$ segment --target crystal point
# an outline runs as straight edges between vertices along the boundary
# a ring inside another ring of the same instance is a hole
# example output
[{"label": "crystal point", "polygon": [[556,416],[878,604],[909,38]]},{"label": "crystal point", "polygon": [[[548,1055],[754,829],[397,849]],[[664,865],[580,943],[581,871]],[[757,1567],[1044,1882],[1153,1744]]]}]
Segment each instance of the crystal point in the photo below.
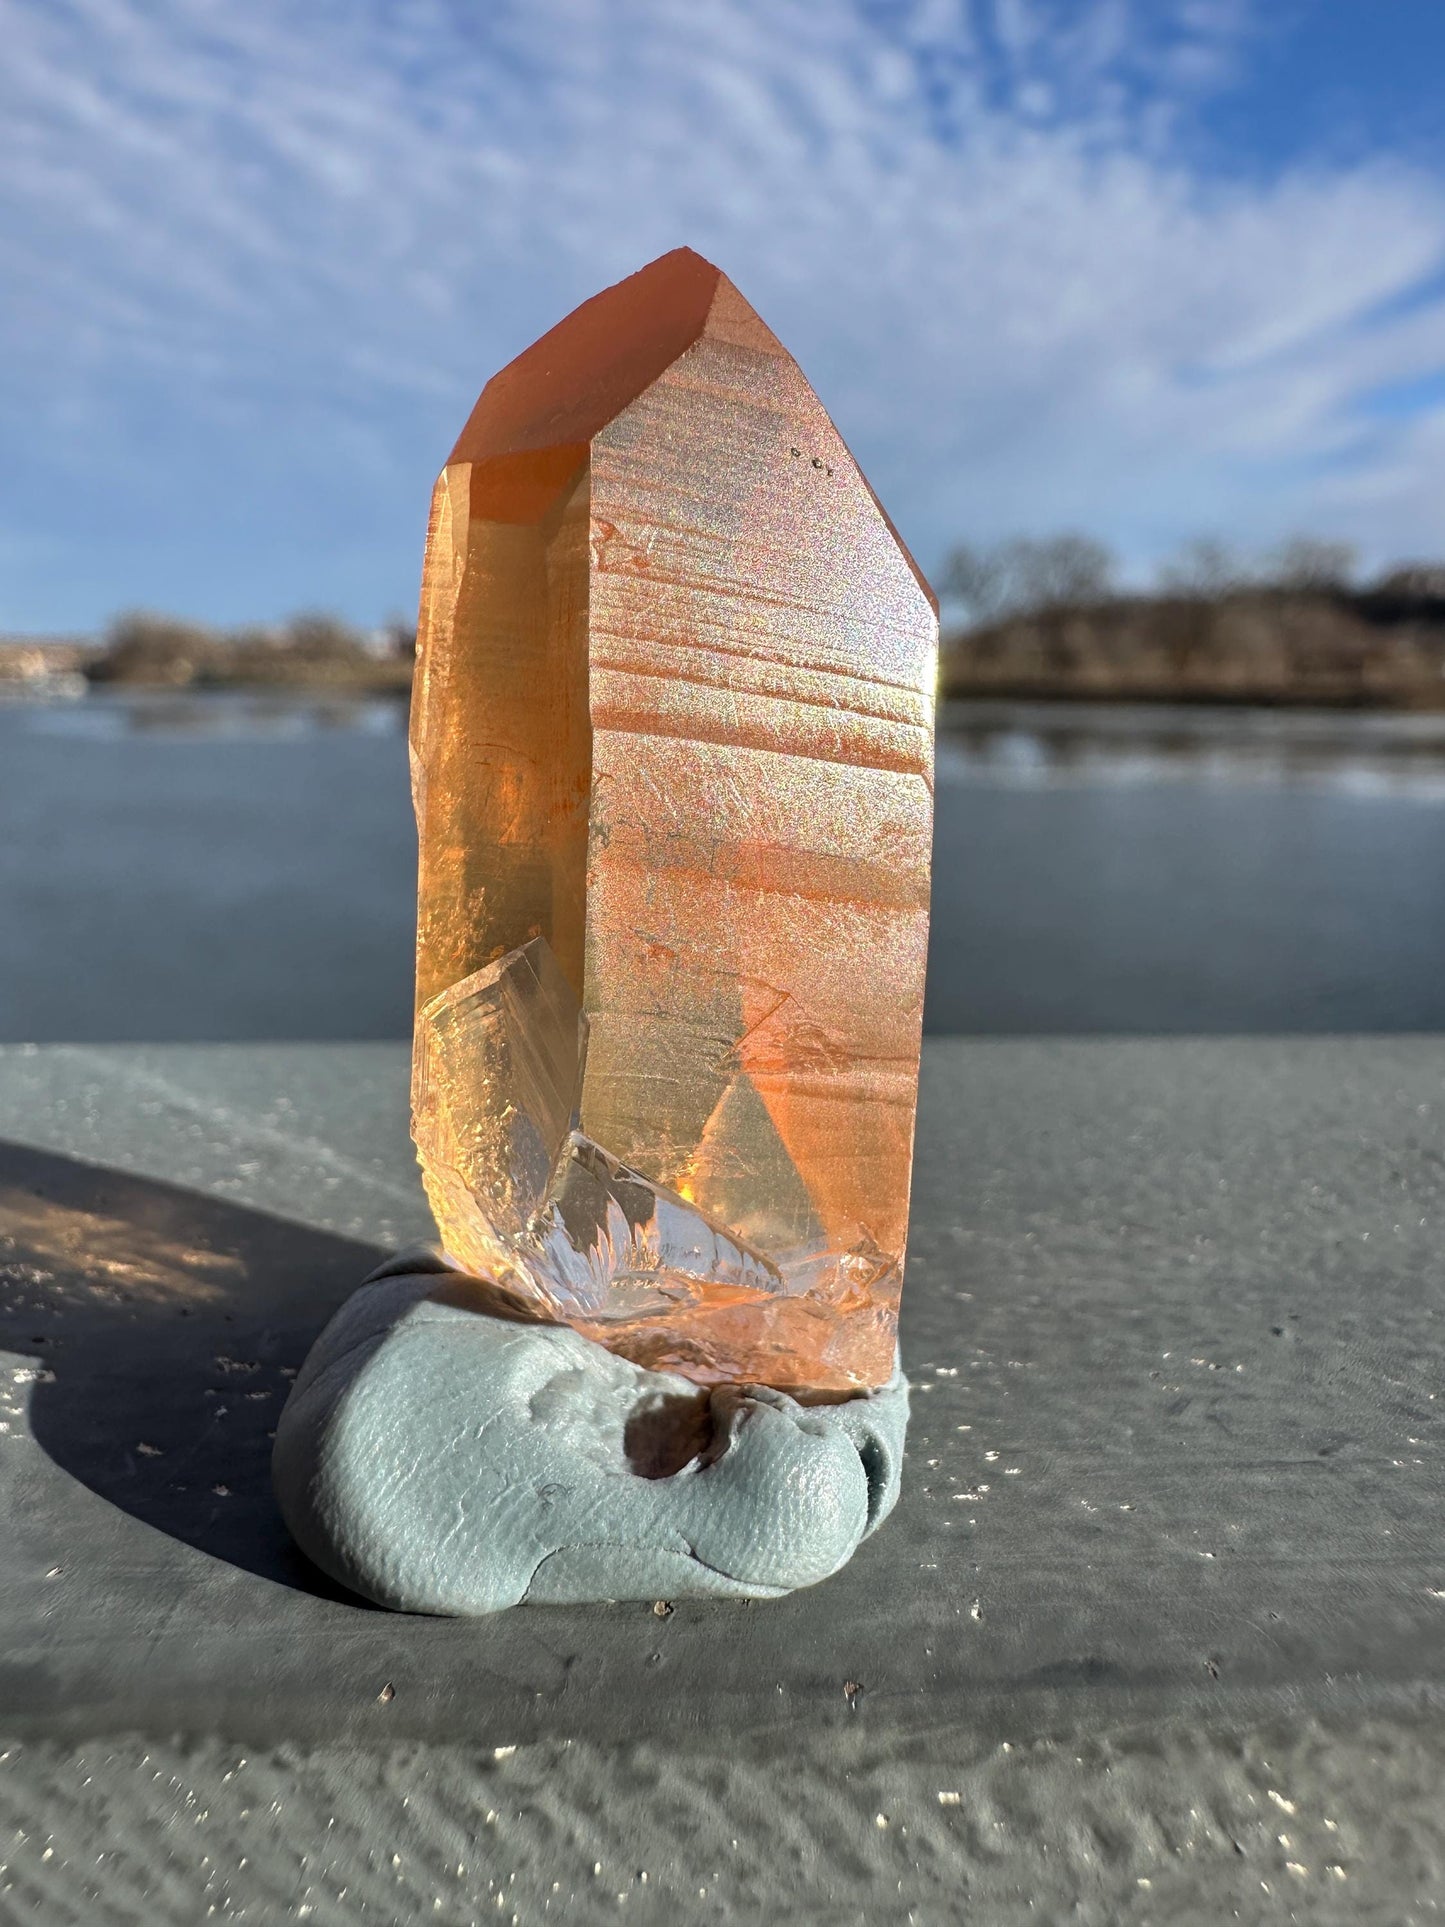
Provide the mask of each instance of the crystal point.
[{"label": "crystal point", "polygon": [[411,737],[421,860],[413,1131],[443,1243],[456,1260],[640,1363],[833,1398],[886,1380],[891,1368],[906,1233],[928,915],[936,610],[926,586],[795,362],[722,274],[682,249],[583,305],[488,384],[436,486],[428,541]]}]

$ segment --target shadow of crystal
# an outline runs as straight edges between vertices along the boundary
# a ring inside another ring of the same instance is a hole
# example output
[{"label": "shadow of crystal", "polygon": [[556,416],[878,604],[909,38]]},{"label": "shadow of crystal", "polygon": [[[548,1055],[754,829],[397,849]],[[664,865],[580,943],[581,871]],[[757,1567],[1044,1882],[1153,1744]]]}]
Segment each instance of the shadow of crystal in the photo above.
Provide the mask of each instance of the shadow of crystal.
[{"label": "shadow of crystal", "polygon": [[286,1395],[314,1337],[378,1254],[375,1247],[174,1186],[26,1146],[0,1142],[0,1349],[22,1360],[10,1373],[26,1414],[6,1417],[12,1428],[26,1422],[43,1451],[77,1482],[142,1523],[219,1560],[300,1592],[333,1594],[331,1583],[298,1554],[276,1509],[269,1477],[271,1437]]}]

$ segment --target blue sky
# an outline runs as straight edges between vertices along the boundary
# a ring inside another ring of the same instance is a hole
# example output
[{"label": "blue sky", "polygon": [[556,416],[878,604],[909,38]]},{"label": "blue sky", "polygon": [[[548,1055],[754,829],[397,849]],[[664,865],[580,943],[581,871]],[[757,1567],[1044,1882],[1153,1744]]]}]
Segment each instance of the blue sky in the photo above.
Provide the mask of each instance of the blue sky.
[{"label": "blue sky", "polygon": [[1261,546],[1299,529],[1356,540],[1368,561],[1445,553],[1445,4],[1427,0],[244,0],[0,0],[0,630],[82,630],[134,605],[242,622],[324,605],[366,622],[414,606],[430,479],[485,378],[572,304],[685,240],[723,265],[797,355],[927,569],[955,539],[1081,527],[1115,544],[1136,576],[1197,532]]}]

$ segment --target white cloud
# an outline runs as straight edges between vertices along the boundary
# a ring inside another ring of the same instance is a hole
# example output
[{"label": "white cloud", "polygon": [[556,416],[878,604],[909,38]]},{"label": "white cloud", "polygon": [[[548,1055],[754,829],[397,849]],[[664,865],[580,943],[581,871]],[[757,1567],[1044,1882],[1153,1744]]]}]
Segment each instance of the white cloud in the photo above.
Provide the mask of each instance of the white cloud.
[{"label": "white cloud", "polygon": [[[719,260],[794,348],[927,566],[953,535],[1073,524],[1111,535],[1138,559],[1201,526],[1264,542],[1295,525],[1362,536],[1381,553],[1437,548],[1439,422],[1364,418],[1361,397],[1439,365],[1445,301],[1400,302],[1445,259],[1445,182],[1398,165],[1296,166],[1270,178],[1206,175],[1180,132],[1197,100],[1246,62],[1259,19],[1239,1],[906,0],[610,0],[397,0],[0,0],[0,236],[6,280],[0,419],[17,464],[8,540],[34,539],[39,594],[55,569],[33,475],[64,493],[68,468],[130,488],[125,556],[90,545],[97,607],[132,597],[136,543],[178,581],[204,563],[219,600],[261,614],[297,591],[343,603],[409,595],[425,479],[484,377],[577,299],[683,239]],[[215,452],[213,545],[190,498],[205,450]],[[308,555],[302,508],[321,532],[322,556]]]}]

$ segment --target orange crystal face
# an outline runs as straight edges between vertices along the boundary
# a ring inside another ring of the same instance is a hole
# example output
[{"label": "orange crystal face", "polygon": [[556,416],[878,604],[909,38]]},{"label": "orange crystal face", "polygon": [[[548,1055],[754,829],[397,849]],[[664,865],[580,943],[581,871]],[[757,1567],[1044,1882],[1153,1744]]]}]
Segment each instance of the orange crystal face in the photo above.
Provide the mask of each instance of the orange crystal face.
[{"label": "orange crystal face", "polygon": [[937,605],[798,367],[718,269],[681,249],[585,304],[489,383],[437,484],[427,547],[411,737],[421,862],[413,1132],[443,1246],[462,1265],[634,1361],[706,1382],[766,1383],[806,1396],[842,1397],[885,1381],[892,1370],[907,1223],[928,925]]}]

